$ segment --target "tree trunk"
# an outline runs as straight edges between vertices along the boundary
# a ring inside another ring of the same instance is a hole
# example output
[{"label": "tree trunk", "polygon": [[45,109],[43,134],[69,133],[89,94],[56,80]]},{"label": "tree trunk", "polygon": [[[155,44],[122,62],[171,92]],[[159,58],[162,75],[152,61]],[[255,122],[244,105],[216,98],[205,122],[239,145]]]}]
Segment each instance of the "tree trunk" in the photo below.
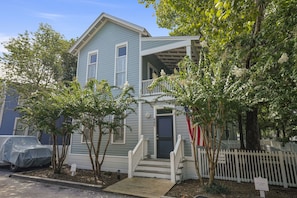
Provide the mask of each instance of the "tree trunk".
[{"label": "tree trunk", "polygon": [[203,186],[203,179],[200,172],[199,165],[199,160],[200,160],[202,159],[198,159],[198,155],[197,150],[198,149],[195,142],[197,141],[195,139],[191,144],[192,146],[194,158],[195,170],[197,175],[199,179],[200,185]]},{"label": "tree trunk", "polygon": [[276,132],[277,130],[276,137],[279,138],[280,136],[280,131],[278,127],[276,127]]},{"label": "tree trunk", "polygon": [[240,136],[240,149],[245,149],[244,141],[243,132],[242,120],[242,116],[241,113],[238,113],[238,128]]},{"label": "tree trunk", "polygon": [[215,163],[213,161],[209,161],[209,175],[208,186],[209,186],[213,185],[214,181],[215,173]]},{"label": "tree trunk", "polygon": [[[251,111],[247,111],[246,113],[247,117],[246,124],[246,148],[250,150],[260,150],[260,133],[259,135],[257,116],[258,112],[257,107],[254,107]],[[256,37],[260,32],[265,13],[266,3],[268,2],[261,0],[255,0],[255,1],[257,8],[258,14],[255,21],[254,27],[252,33],[252,39],[249,52],[246,59],[246,69],[250,69],[254,64],[252,58],[258,56],[253,52],[256,47],[257,49],[256,41]]]},{"label": "tree trunk", "polygon": [[261,149],[260,144],[260,137],[258,127],[257,116],[258,112],[257,108],[252,109],[254,110],[248,111],[246,112],[247,116],[246,121],[246,149],[251,150],[259,150]]},{"label": "tree trunk", "polygon": [[283,138],[286,138],[286,133],[285,124],[282,124],[282,132]]}]

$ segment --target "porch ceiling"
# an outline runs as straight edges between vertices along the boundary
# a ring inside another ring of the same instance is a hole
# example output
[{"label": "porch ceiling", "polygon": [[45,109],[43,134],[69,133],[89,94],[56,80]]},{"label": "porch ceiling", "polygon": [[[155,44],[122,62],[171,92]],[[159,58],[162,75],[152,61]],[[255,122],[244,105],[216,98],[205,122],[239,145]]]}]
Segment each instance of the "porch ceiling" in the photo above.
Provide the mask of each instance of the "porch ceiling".
[{"label": "porch ceiling", "polygon": [[[172,70],[177,67],[178,63],[186,56],[186,47],[182,47],[178,48],[166,51],[163,51],[155,54],[158,58],[168,69]],[[191,48],[192,54],[192,60],[197,63],[198,63],[199,40],[195,40],[193,41],[192,42],[192,50]]]}]

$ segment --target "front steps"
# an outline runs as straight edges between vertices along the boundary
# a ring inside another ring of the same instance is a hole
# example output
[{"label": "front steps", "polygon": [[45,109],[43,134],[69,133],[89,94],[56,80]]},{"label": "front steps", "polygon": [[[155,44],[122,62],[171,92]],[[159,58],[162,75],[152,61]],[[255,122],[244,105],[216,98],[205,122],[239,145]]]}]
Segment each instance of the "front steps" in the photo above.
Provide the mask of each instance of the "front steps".
[{"label": "front steps", "polygon": [[[171,172],[170,163],[169,159],[145,159],[140,161],[135,170],[133,176],[138,177],[148,177],[152,178],[169,179],[170,181],[171,177]],[[176,181],[178,182],[182,180],[182,174],[181,169],[183,168],[182,163],[181,163],[179,168],[176,174]]]}]

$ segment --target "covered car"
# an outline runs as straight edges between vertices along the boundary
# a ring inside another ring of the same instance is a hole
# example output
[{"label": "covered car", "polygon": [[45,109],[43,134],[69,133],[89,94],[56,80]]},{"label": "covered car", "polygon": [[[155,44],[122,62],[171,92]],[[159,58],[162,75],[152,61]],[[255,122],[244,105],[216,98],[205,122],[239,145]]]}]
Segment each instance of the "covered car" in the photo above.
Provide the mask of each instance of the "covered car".
[{"label": "covered car", "polygon": [[47,145],[41,145],[36,136],[0,136],[0,163],[10,164],[12,171],[16,171],[18,168],[22,168],[35,167],[40,166],[49,165],[51,161],[52,153],[51,149]]}]

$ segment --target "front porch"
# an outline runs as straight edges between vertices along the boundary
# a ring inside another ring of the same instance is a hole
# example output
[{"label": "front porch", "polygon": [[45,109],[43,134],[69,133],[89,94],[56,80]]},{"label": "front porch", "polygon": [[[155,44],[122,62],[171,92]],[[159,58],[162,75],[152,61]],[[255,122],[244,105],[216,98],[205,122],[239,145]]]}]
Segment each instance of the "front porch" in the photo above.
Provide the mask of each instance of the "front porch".
[{"label": "front porch", "polygon": [[128,178],[137,177],[146,177],[167,179],[174,183],[181,182],[183,179],[183,173],[184,153],[184,142],[182,139],[181,135],[178,135],[177,141],[174,146],[174,150],[170,152],[170,159],[157,159],[159,158],[151,159],[148,153],[148,139],[147,141],[142,134],[138,143],[134,149],[128,152]]},{"label": "front porch", "polygon": [[147,89],[152,82],[155,76],[160,76],[162,69],[167,75],[173,74],[174,70],[178,68],[178,63],[186,56],[190,57],[193,61],[197,63],[199,59],[198,52],[200,48],[199,40],[199,36],[186,36],[182,37],[148,37],[142,38],[141,47],[141,78],[140,93],[142,97],[158,95],[163,92],[160,87],[156,87],[155,89],[151,90]]}]

